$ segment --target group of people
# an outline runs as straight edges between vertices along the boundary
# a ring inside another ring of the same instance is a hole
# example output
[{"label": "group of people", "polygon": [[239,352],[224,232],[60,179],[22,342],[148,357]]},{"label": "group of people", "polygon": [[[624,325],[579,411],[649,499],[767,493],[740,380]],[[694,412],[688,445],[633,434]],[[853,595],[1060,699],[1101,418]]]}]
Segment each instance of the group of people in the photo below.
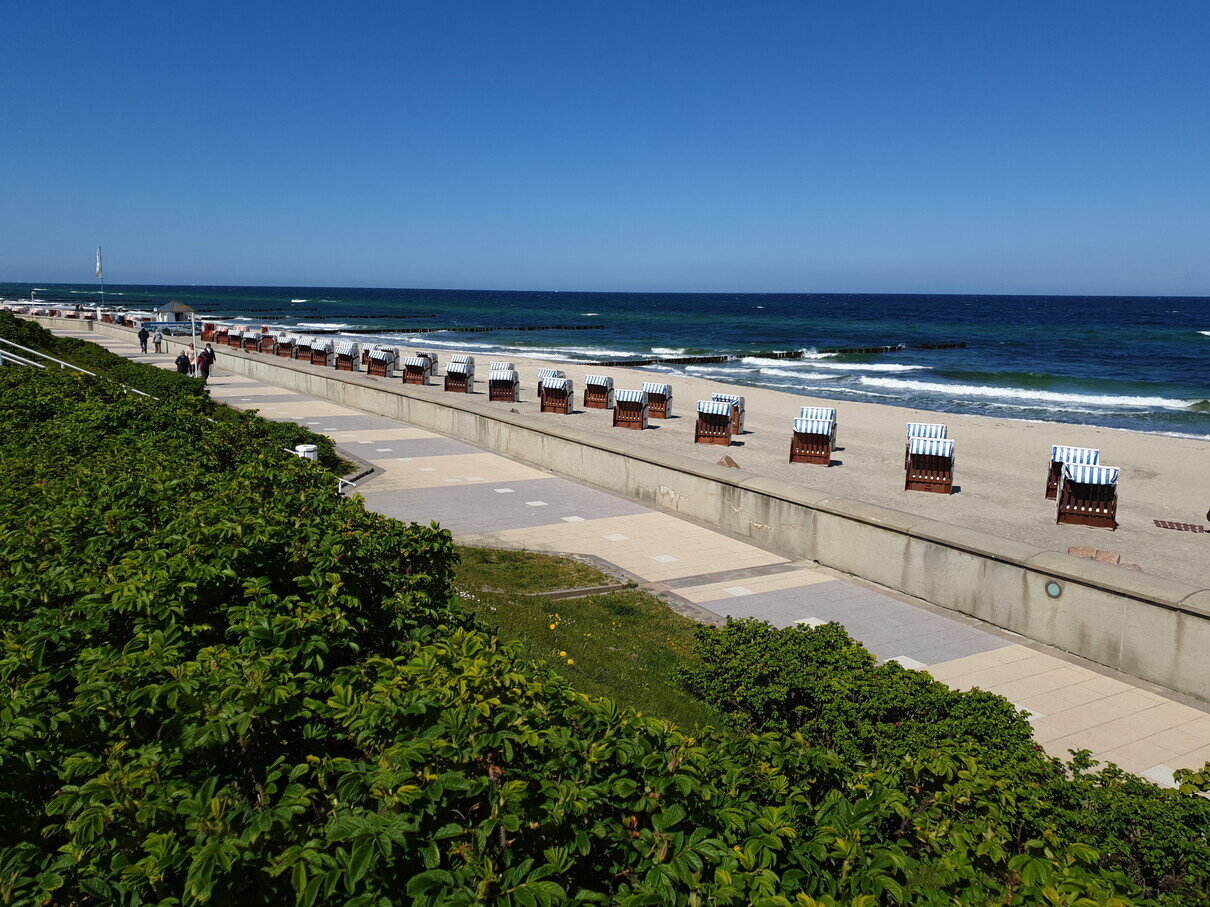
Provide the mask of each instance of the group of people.
[{"label": "group of people", "polygon": [[[200,352],[193,343],[189,343],[174,360],[178,373],[207,380],[217,356],[209,342]],[[147,353],[149,340],[153,342],[155,353],[161,353],[164,336],[158,327],[153,334],[149,332],[145,324],[141,324],[137,336],[141,351]]]},{"label": "group of people", "polygon": [[217,356],[209,342],[201,351],[196,350],[194,344],[190,343],[176,358],[175,363],[178,373],[194,377],[200,377],[204,382],[208,379]]}]

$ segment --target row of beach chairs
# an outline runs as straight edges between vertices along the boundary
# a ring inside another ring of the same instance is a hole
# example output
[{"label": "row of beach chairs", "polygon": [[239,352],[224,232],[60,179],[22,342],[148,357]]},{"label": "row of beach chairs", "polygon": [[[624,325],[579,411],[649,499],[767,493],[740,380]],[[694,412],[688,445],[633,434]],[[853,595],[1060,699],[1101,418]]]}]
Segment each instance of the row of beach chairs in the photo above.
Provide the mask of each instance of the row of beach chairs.
[{"label": "row of beach chairs", "polygon": [[[406,357],[397,348],[298,335],[248,330],[205,324],[202,339],[252,352],[267,353],[346,371],[364,370],[371,375],[393,379],[398,371],[404,383],[425,386],[437,376],[439,367],[438,355],[423,350]],[[1056,500],[1056,523],[1116,529],[1118,468],[1099,465],[1099,450],[1057,445],[1052,448],[1045,489],[1046,499]],[[954,493],[955,445],[944,423],[907,423],[904,465],[904,490],[950,494]],[[583,407],[612,410],[613,427],[640,430],[647,428],[651,419],[670,419],[673,411],[673,389],[669,383],[645,382],[640,390],[615,388],[612,377],[588,374],[584,380]],[[789,462],[830,466],[837,443],[837,413],[836,408],[803,406],[792,423]],[[694,442],[730,446],[735,435],[744,433],[745,397],[716,392],[696,405]],[[570,414],[574,409],[574,383],[561,369],[543,368],[538,371],[537,395],[542,413]],[[488,399],[492,402],[519,402],[520,380],[513,362],[492,361],[488,373]],[[448,392],[473,393],[475,378],[474,356],[453,355],[445,368],[443,387]]]}]

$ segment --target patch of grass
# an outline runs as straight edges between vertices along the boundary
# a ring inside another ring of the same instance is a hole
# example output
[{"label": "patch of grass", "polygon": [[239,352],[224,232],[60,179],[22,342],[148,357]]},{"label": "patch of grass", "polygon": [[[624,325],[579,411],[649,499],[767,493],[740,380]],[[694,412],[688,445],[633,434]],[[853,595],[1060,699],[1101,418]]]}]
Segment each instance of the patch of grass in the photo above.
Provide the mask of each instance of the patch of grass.
[{"label": "patch of grass", "polygon": [[458,590],[472,597],[464,599],[465,608],[504,638],[519,642],[528,658],[563,675],[583,692],[614,698],[622,705],[669,720],[688,731],[721,723],[710,707],[682,690],[675,679],[677,668],[696,660],[693,650],[694,621],[672,611],[661,599],[636,587],[579,598],[552,601],[529,593],[616,583],[615,579],[590,566],[565,558],[527,552],[461,547],[455,583]]}]

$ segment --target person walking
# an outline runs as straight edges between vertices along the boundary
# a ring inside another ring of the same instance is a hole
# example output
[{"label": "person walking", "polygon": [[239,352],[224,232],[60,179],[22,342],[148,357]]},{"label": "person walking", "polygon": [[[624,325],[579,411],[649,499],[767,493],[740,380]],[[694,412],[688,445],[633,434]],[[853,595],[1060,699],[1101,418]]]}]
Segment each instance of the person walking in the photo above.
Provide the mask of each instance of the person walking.
[{"label": "person walking", "polygon": [[190,365],[188,357],[185,351],[182,350],[176,358],[175,360],[175,364],[177,372],[182,375],[189,375]]},{"label": "person walking", "polygon": [[201,377],[204,383],[208,380],[215,356],[211,347],[208,344],[207,347],[198,352],[197,359],[197,366],[198,376]]},{"label": "person walking", "polygon": [[162,353],[163,333],[158,327],[152,338],[154,345],[154,350],[156,354]]},{"label": "person walking", "polygon": [[147,344],[150,334],[144,324],[140,323],[140,328],[137,334],[141,351],[144,355],[148,352],[147,348]]},{"label": "person walking", "polygon": [[191,342],[186,349],[186,353],[189,365],[188,375],[192,376],[196,376],[197,372],[197,352],[194,344]]}]

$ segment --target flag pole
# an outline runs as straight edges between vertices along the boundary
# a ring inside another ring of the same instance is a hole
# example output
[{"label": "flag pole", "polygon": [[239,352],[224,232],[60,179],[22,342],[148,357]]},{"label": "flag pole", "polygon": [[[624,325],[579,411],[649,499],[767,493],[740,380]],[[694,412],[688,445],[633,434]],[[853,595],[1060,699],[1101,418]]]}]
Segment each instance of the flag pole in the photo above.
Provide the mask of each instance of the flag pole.
[{"label": "flag pole", "polygon": [[104,285],[101,247],[98,245],[96,256],[96,277],[100,280],[101,294],[101,306],[104,306]]}]

